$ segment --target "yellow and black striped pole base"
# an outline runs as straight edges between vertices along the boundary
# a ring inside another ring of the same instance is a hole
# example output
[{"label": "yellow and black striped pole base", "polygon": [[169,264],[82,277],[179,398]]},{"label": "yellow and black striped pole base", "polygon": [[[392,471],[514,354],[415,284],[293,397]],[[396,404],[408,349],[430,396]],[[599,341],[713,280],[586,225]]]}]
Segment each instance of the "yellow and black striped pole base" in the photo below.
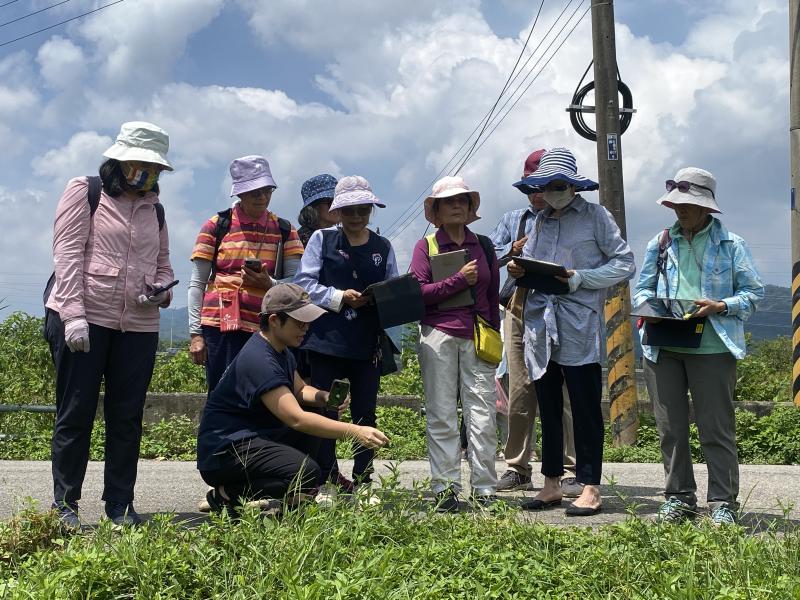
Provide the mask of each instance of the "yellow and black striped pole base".
[{"label": "yellow and black striped pole base", "polygon": [[792,377],[792,396],[795,405],[800,406],[800,261],[793,263],[792,274],[792,332],[793,353],[792,358],[793,362]]},{"label": "yellow and black striped pole base", "polygon": [[630,299],[628,282],[624,282],[611,288],[605,304],[606,339],[607,351],[607,384],[610,412],[610,422],[614,446],[631,445],[636,442],[639,422],[633,338],[633,332],[630,319]]}]

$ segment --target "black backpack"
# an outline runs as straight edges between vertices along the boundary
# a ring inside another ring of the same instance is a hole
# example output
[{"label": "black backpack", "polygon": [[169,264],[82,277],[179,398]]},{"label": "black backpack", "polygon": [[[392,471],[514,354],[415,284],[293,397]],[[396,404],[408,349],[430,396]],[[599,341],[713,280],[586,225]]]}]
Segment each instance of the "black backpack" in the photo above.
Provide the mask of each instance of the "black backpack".
[{"label": "black backpack", "polygon": [[[99,205],[102,188],[102,182],[100,176],[87,176],[88,185],[87,200],[90,207],[90,218],[92,218]],[[55,272],[53,272],[49,278],[46,284],[43,295],[43,304],[46,304],[50,296],[55,280]],[[154,206],[159,226],[159,231],[162,231],[165,221],[164,210],[163,205],[158,202]]]},{"label": "black backpack", "polygon": [[[216,273],[216,263],[221,243],[224,237],[230,230],[232,219],[232,207],[217,213],[218,217],[215,230],[215,242],[214,251],[211,263],[211,272],[209,278],[210,282],[214,280]],[[278,280],[283,278],[283,248],[287,241],[291,233],[292,225],[288,220],[278,217],[278,221],[281,237],[281,241],[276,255],[274,279]]]}]

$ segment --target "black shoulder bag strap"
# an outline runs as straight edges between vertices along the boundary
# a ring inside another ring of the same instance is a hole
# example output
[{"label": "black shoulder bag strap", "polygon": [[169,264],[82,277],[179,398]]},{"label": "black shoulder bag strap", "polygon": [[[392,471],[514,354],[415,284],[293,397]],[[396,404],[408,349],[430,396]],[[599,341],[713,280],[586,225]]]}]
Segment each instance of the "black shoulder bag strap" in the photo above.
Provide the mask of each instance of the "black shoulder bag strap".
[{"label": "black shoulder bag strap", "polygon": [[279,217],[278,221],[281,237],[276,253],[274,279],[279,280],[283,279],[284,275],[284,268],[283,264],[284,252],[284,247],[290,235],[292,226],[288,220]]},{"label": "black shoulder bag strap", "polygon": [[232,209],[229,208],[225,210],[218,212],[217,215],[218,216],[215,229],[215,243],[213,255],[211,263],[211,270],[209,278],[209,281],[213,281],[217,271],[217,260],[220,246],[223,239],[230,230],[232,218]]}]

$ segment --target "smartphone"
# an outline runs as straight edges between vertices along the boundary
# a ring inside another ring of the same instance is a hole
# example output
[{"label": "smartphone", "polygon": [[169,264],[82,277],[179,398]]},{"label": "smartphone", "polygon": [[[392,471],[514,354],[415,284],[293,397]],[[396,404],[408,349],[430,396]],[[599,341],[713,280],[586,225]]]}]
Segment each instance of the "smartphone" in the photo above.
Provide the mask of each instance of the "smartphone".
[{"label": "smartphone", "polygon": [[170,283],[162,287],[161,286],[157,287],[151,291],[148,295],[151,298],[165,291],[170,289],[179,283],[179,280],[175,280]]},{"label": "smartphone", "polygon": [[343,403],[349,394],[350,386],[349,382],[337,379],[332,382],[331,387],[326,405],[328,409],[335,410]]},{"label": "smartphone", "polygon": [[261,272],[262,268],[262,264],[260,260],[256,259],[251,259],[247,258],[244,263],[244,266],[253,271]]}]

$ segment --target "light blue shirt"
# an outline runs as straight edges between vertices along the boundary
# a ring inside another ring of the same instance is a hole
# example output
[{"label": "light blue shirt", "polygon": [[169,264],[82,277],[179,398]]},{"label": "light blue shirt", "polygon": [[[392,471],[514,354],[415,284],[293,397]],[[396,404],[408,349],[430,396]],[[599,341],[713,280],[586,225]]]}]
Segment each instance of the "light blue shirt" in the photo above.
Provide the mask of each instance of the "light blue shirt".
[{"label": "light blue shirt", "polygon": [[604,336],[603,313],[605,289],[632,277],[636,271],[633,254],[610,213],[603,206],[589,203],[578,194],[569,206],[561,210],[560,218],[552,217],[553,210],[549,207],[538,213],[523,252],[523,256],[560,264],[577,272],[578,287],[572,293],[560,295],[546,294],[533,290],[528,295],[524,311],[525,332],[524,336],[525,358],[532,381],[541,378],[550,360],[562,365],[573,366],[601,362]]},{"label": "light blue shirt", "polygon": [[532,228],[537,212],[531,205],[527,207],[516,209],[505,213],[498,224],[489,236],[494,246],[498,258],[502,258],[510,252],[513,242],[517,241],[517,235],[519,231],[520,222],[524,214],[529,213],[525,224],[524,235],[528,236]]},{"label": "light blue shirt", "polygon": [[[704,297],[713,300],[722,300],[727,306],[726,314],[711,314],[708,319],[717,334],[736,359],[744,358],[746,351],[744,332],[744,322],[755,312],[758,302],[764,297],[765,287],[756,269],[749,249],[742,238],[728,231],[718,219],[712,217],[709,239],[702,258],[701,289]],[[666,269],[666,278],[657,276],[656,263],[661,232],[648,243],[639,278],[634,290],[633,305],[637,306],[651,297],[665,297],[678,298],[679,264],[678,245],[673,243],[667,248]],[[659,347],[643,345],[644,357],[657,363]]]}]

